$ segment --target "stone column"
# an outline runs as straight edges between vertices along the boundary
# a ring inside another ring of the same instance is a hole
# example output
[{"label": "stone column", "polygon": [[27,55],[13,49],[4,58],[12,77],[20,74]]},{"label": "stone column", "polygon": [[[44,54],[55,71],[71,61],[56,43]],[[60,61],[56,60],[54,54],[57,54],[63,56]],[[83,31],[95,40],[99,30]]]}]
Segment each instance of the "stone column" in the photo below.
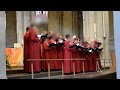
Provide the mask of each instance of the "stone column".
[{"label": "stone column", "polygon": [[62,36],[63,34],[63,11],[57,11],[58,23],[58,31]]},{"label": "stone column", "polygon": [[[101,47],[104,47],[103,34],[103,27],[102,22],[103,24],[102,19],[102,11],[95,11],[95,19],[96,25],[96,29],[97,33],[96,31],[97,38],[99,41],[100,39],[102,43]],[[102,59],[106,58],[104,56],[104,52],[105,54],[104,49],[101,54],[101,59]],[[104,65],[102,62],[102,67]],[[103,60],[100,61],[103,62]]]},{"label": "stone column", "polygon": [[49,11],[48,16],[49,20],[48,18],[48,31],[54,31],[52,32],[56,31],[60,33],[59,28],[59,20],[58,11]]},{"label": "stone column", "polygon": [[30,11],[30,21],[33,21],[35,17],[36,13],[36,11]]},{"label": "stone column", "polygon": [[115,51],[114,44],[114,35],[113,22],[113,11],[109,11],[109,22],[110,34],[109,32],[110,36],[110,51],[112,55],[112,51],[113,53]]},{"label": "stone column", "polygon": [[0,30],[1,28],[0,33],[0,48],[1,46],[0,51],[0,79],[6,79],[7,78],[6,75],[6,54],[5,50],[6,46],[6,38],[5,40],[6,36],[6,33],[5,35],[6,31],[6,18],[5,11],[0,11]]},{"label": "stone column", "polygon": [[24,15],[23,19],[24,17],[23,21],[24,19],[24,35],[26,31],[26,27],[29,26],[30,26],[31,18],[31,12],[29,11],[23,11]]},{"label": "stone column", "polygon": [[16,39],[16,35],[17,37],[16,32],[16,11],[6,11],[6,47],[10,48],[14,47],[14,42],[15,44],[17,40]]},{"label": "stone column", "polygon": [[117,75],[117,79],[120,79],[120,48],[119,50],[120,44],[120,39],[119,41],[120,37],[120,11],[113,11],[113,15],[114,27],[114,33],[115,45],[116,59],[116,65]]},{"label": "stone column", "polygon": [[[77,35],[75,36],[79,37],[78,28],[78,23],[77,19],[78,21],[77,11],[72,11],[72,35]],[[79,23],[80,23],[80,22],[79,21]]]},{"label": "stone column", "polygon": [[17,43],[23,44],[22,43],[22,41],[24,33],[24,15],[23,11],[16,11],[16,15],[17,25]]},{"label": "stone column", "polygon": [[89,42],[90,40],[90,32],[89,23],[89,19],[90,15],[89,17],[89,11],[83,11],[83,31],[84,37],[88,39]]},{"label": "stone column", "polygon": [[64,34],[69,34],[73,35],[72,30],[72,11],[63,11],[63,34],[66,35]]},{"label": "stone column", "polygon": [[96,23],[96,27],[97,27],[96,29],[97,33],[96,31],[97,39],[101,39],[102,43],[103,41],[103,34],[102,21],[102,11],[96,11],[96,19],[95,17],[96,21],[95,19]]},{"label": "stone column", "polygon": [[89,22],[88,26],[89,28],[88,29],[89,33],[89,37],[87,38],[91,38],[88,40],[93,41],[95,37],[95,32],[94,31],[95,27],[94,29],[95,19],[95,11],[89,11],[88,13],[89,17],[88,15],[89,19],[88,17],[89,21],[87,22]]},{"label": "stone column", "polygon": [[109,65],[108,63],[107,65],[108,62],[109,63],[110,56],[110,31],[109,24],[110,26],[109,21],[109,15],[108,11],[104,11],[105,13],[105,23],[106,35],[105,48],[105,53],[104,51],[105,59],[108,59],[106,61],[107,63],[106,63],[106,66],[110,66]]}]

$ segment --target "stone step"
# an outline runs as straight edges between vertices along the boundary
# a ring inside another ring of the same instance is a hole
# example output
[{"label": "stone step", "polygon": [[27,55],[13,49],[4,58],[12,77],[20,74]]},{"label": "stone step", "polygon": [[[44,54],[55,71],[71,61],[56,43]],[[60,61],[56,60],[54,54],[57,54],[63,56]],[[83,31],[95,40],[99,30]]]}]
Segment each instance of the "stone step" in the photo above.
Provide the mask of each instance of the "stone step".
[{"label": "stone step", "polygon": [[[7,75],[8,79],[32,79],[32,78],[31,74],[22,73],[19,73],[15,74],[9,74]],[[39,72],[41,73],[36,73],[34,74],[34,78],[37,78],[48,77],[48,72]],[[62,74],[62,73],[61,69],[60,71],[51,71],[50,75],[53,76],[57,76]]]},{"label": "stone step", "polygon": [[106,70],[101,71],[103,72],[87,72],[83,74],[83,73],[76,74],[74,77],[71,73],[71,75],[64,75],[64,77],[61,75],[48,77],[35,78],[38,79],[116,79],[116,71]]},{"label": "stone step", "polygon": [[12,69],[7,69],[6,72],[8,74],[15,74],[24,73],[23,68],[10,68]]},{"label": "stone step", "polygon": [[[12,69],[7,69],[7,73],[8,79],[31,79],[31,73],[24,73],[23,68],[10,68]],[[34,74],[34,78],[42,78],[40,79],[44,78],[47,78],[48,76],[48,72],[39,72],[41,73],[36,73]],[[60,76],[62,74],[61,70],[57,71],[51,71],[51,77],[53,76],[57,77],[55,76]],[[107,69],[107,68],[106,67],[106,69]]]}]

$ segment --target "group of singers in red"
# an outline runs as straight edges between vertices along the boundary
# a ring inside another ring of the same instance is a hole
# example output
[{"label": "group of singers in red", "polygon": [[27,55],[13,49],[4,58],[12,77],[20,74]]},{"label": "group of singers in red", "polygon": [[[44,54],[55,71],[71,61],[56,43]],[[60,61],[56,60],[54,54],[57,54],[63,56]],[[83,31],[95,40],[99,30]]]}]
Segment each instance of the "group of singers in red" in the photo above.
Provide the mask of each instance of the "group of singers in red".
[{"label": "group of singers in red", "polygon": [[[48,34],[45,30],[41,35],[38,35],[38,31],[35,25],[31,25],[31,26],[26,28],[27,31],[24,37],[24,71],[29,73],[30,71],[31,73],[31,61],[33,64],[33,70],[35,73],[39,73],[41,70],[46,71],[48,70],[48,61],[50,64],[50,70],[61,70],[62,68],[62,63],[63,61],[64,68],[64,72],[65,74],[69,74],[73,73],[73,66],[72,62],[74,61],[75,65],[75,73],[78,73],[83,72],[83,66],[82,62],[86,63],[85,64],[85,72],[95,72],[96,70],[96,59],[100,58],[100,53],[102,49],[100,47],[101,43],[96,40],[94,40],[91,44],[84,40],[84,42],[81,42],[79,38],[77,38],[74,34],[73,38],[71,35],[67,34],[63,37],[58,34],[59,33],[48,32]],[[101,69],[101,63],[99,59],[99,66]],[[41,59],[47,59],[45,60],[39,60]],[[81,59],[86,59],[84,60],[80,60]],[[74,60],[74,59],[78,59],[78,60]],[[50,60],[53,59],[55,60]],[[68,60],[63,60],[66,59]],[[60,60],[57,60],[58,59]]]}]

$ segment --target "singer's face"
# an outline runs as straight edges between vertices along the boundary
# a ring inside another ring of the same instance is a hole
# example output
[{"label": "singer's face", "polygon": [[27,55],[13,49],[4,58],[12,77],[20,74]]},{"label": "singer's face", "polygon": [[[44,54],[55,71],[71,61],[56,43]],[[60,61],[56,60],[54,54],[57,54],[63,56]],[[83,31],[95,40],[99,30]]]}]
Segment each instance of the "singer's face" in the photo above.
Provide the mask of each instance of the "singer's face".
[{"label": "singer's face", "polygon": [[47,42],[48,42],[48,39],[44,40]]},{"label": "singer's face", "polygon": [[61,41],[60,37],[58,40],[59,41]]},{"label": "singer's face", "polygon": [[34,27],[35,32],[38,34],[39,32],[37,27]]},{"label": "singer's face", "polygon": [[76,44],[79,42],[76,40],[73,42]]},{"label": "singer's face", "polygon": [[69,36],[68,41],[71,41],[71,37],[70,38]]},{"label": "singer's face", "polygon": [[43,34],[47,34],[47,31],[44,31]]},{"label": "singer's face", "polygon": [[91,42],[91,46],[93,47],[94,46],[94,42]]},{"label": "singer's face", "polygon": [[96,45],[95,43],[95,47],[98,47],[97,43]]}]

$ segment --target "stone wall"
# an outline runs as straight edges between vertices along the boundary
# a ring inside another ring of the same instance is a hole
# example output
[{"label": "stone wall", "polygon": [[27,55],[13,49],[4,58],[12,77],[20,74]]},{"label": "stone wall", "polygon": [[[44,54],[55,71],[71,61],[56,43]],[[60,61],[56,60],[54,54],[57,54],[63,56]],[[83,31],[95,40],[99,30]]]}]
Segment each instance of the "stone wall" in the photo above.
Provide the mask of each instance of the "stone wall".
[{"label": "stone wall", "polygon": [[5,11],[0,11],[0,48],[1,46],[0,51],[0,79],[6,79],[6,58],[5,60],[6,55],[5,51],[6,45],[6,38],[5,40],[6,36],[6,30],[5,32],[6,28],[6,18]]},{"label": "stone wall", "polygon": [[14,47],[14,42],[18,42],[17,41],[16,39],[17,39],[16,35],[17,37],[16,33],[17,35],[16,28],[16,11],[6,11],[6,47],[10,48],[13,47]]}]

